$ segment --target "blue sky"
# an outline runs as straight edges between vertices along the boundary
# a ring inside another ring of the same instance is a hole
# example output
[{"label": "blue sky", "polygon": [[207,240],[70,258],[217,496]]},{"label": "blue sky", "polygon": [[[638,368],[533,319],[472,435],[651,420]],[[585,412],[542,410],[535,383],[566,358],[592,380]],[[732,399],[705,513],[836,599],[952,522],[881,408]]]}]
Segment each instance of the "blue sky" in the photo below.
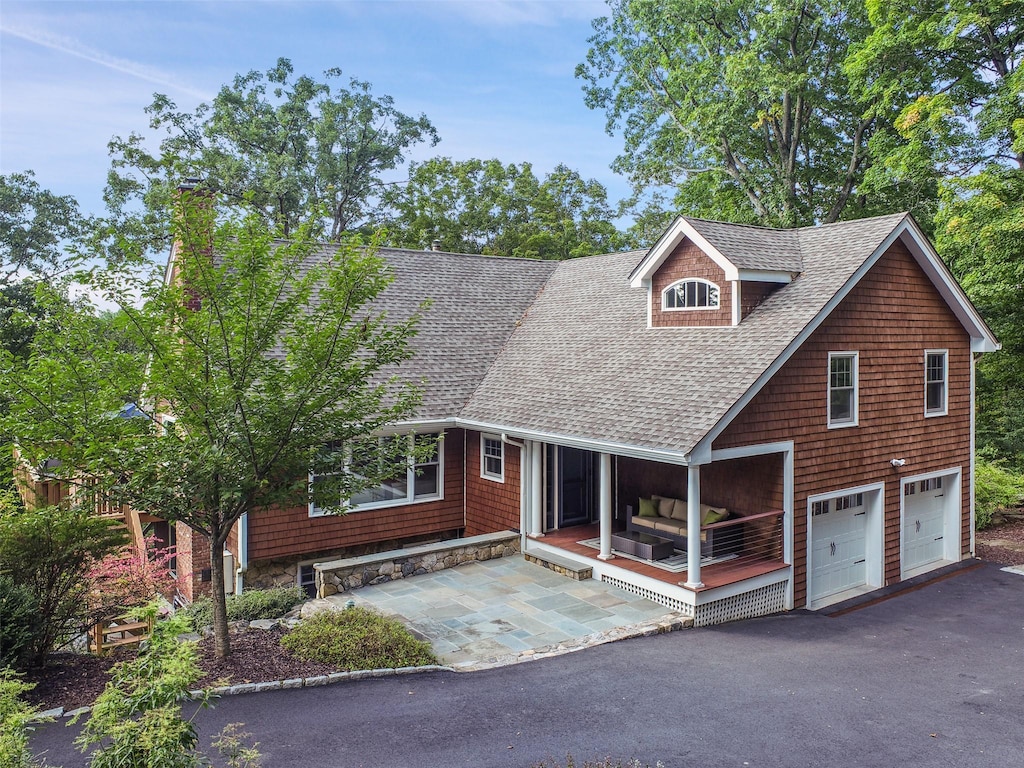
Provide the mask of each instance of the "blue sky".
[{"label": "blue sky", "polygon": [[591,0],[446,0],[354,0],[338,2],[257,2],[35,1],[4,0],[0,8],[0,173],[33,169],[41,185],[57,193],[74,195],[87,213],[102,212],[102,189],[109,164],[106,146],[112,136],[148,130],[144,109],[156,91],[167,95],[183,110],[209,99],[237,73],[269,69],[279,57],[291,58],[296,73],[320,77],[330,66],[372,84],[375,95],[391,94],[399,111],[430,117],[442,139],[437,147],[416,150],[417,160],[440,154],[460,159],[497,157],[505,162],[531,161],[540,175],[561,162],[607,185],[613,202],[627,194],[627,184],[608,168],[622,144],[604,132],[604,114],[587,109],[574,69],[585,57],[592,19],[605,13],[604,3]]}]

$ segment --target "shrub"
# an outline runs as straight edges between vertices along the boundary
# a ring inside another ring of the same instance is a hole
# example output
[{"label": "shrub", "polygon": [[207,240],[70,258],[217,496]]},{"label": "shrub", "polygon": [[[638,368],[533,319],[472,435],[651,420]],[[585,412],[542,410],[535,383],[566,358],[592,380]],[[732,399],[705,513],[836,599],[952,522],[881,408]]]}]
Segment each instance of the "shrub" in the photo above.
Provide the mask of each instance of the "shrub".
[{"label": "shrub", "polygon": [[998,511],[1019,506],[1024,498],[1024,477],[1008,470],[998,462],[979,458],[975,466],[975,495],[976,529],[981,530],[990,525],[994,516]]},{"label": "shrub", "polygon": [[0,575],[0,668],[10,666],[19,667],[28,655],[38,623],[38,609],[33,593],[27,586],[16,584],[10,576]]},{"label": "shrub", "polygon": [[[227,596],[227,621],[248,621],[279,618],[307,598],[300,586],[280,587],[264,590],[254,590]],[[197,628],[213,624],[213,602],[205,597],[197,600],[184,610]]]},{"label": "shrub", "polygon": [[93,706],[91,713],[76,743],[83,752],[95,745],[99,747],[91,755],[89,764],[95,768],[134,768],[138,766],[163,766],[167,768],[198,768],[202,763],[196,749],[198,739],[193,722],[182,717],[181,703],[202,674],[197,665],[195,644],[175,640],[178,635],[188,630],[188,624],[183,616],[157,622],[145,651],[134,660],[117,663],[111,670],[111,678]]},{"label": "shrub", "polygon": [[91,585],[86,573],[94,562],[123,545],[125,535],[107,520],[90,515],[89,510],[80,508],[42,507],[30,511],[0,506],[0,571],[31,590],[38,608],[38,624],[30,648],[32,663],[43,663],[47,654],[70,640],[88,625],[88,593]]},{"label": "shrub", "polygon": [[175,583],[168,566],[172,555],[170,551],[158,547],[155,537],[145,539],[145,551],[140,553],[133,544],[129,544],[95,562],[86,575],[89,582],[90,621],[94,622],[123,615],[127,610],[144,606],[160,595],[169,600],[174,595]]},{"label": "shrub", "polygon": [[301,659],[331,664],[343,670],[376,669],[435,664],[437,660],[428,642],[418,640],[399,622],[362,608],[351,608],[343,611],[322,611],[307,619],[282,638],[282,645]]},{"label": "shrub", "polygon": [[35,686],[21,682],[17,675],[9,669],[0,669],[0,766],[7,768],[33,768],[38,765],[33,759],[28,743],[28,732],[31,722],[38,717],[38,711],[23,701],[21,695]]}]

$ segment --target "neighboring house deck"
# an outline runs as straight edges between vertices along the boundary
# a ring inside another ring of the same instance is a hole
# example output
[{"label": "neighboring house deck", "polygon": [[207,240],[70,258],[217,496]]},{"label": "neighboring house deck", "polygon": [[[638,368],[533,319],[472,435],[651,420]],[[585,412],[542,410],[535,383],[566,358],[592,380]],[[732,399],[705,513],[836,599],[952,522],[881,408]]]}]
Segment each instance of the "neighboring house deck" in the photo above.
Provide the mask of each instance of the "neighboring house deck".
[{"label": "neighboring house deck", "polygon": [[[777,230],[679,218],[651,250],[553,262],[383,249],[396,277],[378,303],[399,319],[429,299],[412,359],[397,370],[398,376],[425,384],[422,409],[393,432],[443,434],[437,454],[341,518],[305,506],[245,516],[228,544],[236,589],[286,582],[313,585],[315,562],[421,542],[511,529],[521,532],[522,549],[592,563],[594,576],[651,597],[707,623],[804,606],[818,607],[969,557],[973,552],[973,370],[975,354],[999,349],[997,342],[911,217],[903,214],[795,230]],[[199,540],[178,525],[179,568],[204,569]],[[186,586],[187,599],[202,588]]]}]

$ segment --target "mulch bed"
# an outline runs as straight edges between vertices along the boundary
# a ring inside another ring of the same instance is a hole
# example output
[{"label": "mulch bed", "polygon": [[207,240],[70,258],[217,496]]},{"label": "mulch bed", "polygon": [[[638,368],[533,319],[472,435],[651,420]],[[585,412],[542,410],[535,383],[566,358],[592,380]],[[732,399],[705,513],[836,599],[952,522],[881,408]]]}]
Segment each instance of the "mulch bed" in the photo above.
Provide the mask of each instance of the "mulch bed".
[{"label": "mulch bed", "polygon": [[1024,518],[1013,517],[1006,517],[1005,522],[990,527],[976,534],[976,553],[979,558],[1006,565],[1024,565]]},{"label": "mulch bed", "polygon": [[[270,630],[250,629],[231,632],[231,655],[225,659],[216,659],[212,637],[203,638],[198,645],[199,666],[206,674],[196,684],[196,688],[322,675],[338,670],[333,666],[316,662],[307,662],[297,658],[279,645],[285,629],[275,628]],[[37,686],[25,696],[33,704],[43,710],[61,706],[67,711],[91,705],[109,680],[111,667],[118,661],[134,658],[137,650],[122,648],[103,658],[87,654],[61,653],[52,655],[50,663],[41,668],[30,670],[25,679]]]},{"label": "mulch bed", "polygon": [[[225,659],[216,659],[211,636],[199,642],[199,664],[205,675],[195,687],[256,682],[322,675],[337,669],[328,665],[300,660],[281,647],[279,642],[285,630],[277,628],[270,630],[247,629],[231,632],[231,655]],[[119,649],[107,657],[68,653],[54,654],[46,667],[31,671],[26,677],[27,682],[35,682],[37,687],[26,695],[30,702],[43,709],[61,706],[68,710],[90,705],[102,691],[109,677],[110,667],[117,661],[134,657],[135,650]],[[1024,518],[1013,518],[977,533],[976,550],[979,558],[1006,565],[1024,565]]]}]

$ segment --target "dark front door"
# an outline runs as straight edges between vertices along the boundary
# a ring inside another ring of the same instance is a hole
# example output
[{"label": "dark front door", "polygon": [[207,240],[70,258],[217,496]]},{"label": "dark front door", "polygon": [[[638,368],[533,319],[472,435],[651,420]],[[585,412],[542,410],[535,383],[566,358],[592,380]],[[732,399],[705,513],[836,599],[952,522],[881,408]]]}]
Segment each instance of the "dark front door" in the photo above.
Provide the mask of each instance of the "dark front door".
[{"label": "dark front door", "polygon": [[595,518],[596,482],[597,477],[596,464],[597,456],[593,452],[566,447],[558,447],[559,528],[591,522]]}]

